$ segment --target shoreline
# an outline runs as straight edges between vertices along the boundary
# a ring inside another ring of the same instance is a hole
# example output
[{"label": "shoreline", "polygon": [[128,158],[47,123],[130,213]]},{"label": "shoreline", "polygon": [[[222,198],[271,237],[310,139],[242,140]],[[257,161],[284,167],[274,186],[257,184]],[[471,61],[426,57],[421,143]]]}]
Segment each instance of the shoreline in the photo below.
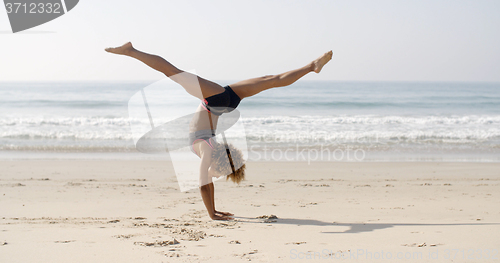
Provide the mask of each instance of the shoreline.
[{"label": "shoreline", "polygon": [[[271,151],[266,152],[260,151],[253,151],[250,148],[248,162],[304,162],[308,163],[321,162],[337,163],[350,162],[362,163],[367,162],[446,162],[469,163],[500,163],[500,155],[493,152],[449,153],[439,153],[409,152],[369,151],[362,155],[358,154],[355,156],[353,151],[349,152],[342,152],[346,155],[336,155],[320,156],[321,153],[316,151],[290,152],[283,154],[281,150],[278,154]],[[163,160],[167,161],[171,160],[168,154],[163,155],[155,154],[146,154],[135,151],[131,152],[76,152],[36,151],[0,151],[0,161],[27,160],[155,160],[159,161]],[[187,150],[181,154],[181,158],[190,159],[192,154],[191,152]]]}]

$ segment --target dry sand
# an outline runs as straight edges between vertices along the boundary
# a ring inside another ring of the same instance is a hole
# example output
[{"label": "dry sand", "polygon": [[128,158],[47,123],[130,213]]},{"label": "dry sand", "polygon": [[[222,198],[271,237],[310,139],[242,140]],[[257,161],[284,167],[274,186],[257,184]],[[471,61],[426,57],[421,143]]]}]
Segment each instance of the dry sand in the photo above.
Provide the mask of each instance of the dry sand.
[{"label": "dry sand", "polygon": [[324,262],[339,261],[342,256],[345,262],[495,262],[500,258],[500,163],[326,163],[256,162],[248,164],[247,180],[238,186],[228,182],[220,181],[215,183],[216,206],[219,210],[234,212],[237,220],[225,222],[209,220],[198,191],[179,192],[171,164],[161,161],[95,161],[41,160],[37,161],[1,161],[0,184],[0,262],[248,262]]}]

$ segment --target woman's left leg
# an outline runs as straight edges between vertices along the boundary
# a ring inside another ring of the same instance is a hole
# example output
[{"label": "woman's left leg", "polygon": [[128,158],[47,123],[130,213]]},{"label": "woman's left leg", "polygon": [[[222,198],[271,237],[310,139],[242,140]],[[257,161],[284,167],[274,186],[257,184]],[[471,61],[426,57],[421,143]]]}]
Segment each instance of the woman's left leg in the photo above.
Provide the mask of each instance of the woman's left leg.
[{"label": "woman's left leg", "polygon": [[301,68],[289,71],[281,74],[275,75],[269,75],[257,78],[250,79],[238,82],[231,85],[230,86],[233,90],[241,99],[253,96],[263,91],[271,88],[287,86],[290,85],[310,72],[315,71],[313,72],[319,73],[324,65],[331,59],[333,54],[331,50],[312,62]]},{"label": "woman's left leg", "polygon": [[312,67],[308,64],[307,66],[280,74],[276,75],[268,75],[261,77],[246,80],[242,81],[229,85],[233,90],[241,99],[253,96],[265,90],[276,87],[281,87],[290,85],[308,73],[312,71]]}]

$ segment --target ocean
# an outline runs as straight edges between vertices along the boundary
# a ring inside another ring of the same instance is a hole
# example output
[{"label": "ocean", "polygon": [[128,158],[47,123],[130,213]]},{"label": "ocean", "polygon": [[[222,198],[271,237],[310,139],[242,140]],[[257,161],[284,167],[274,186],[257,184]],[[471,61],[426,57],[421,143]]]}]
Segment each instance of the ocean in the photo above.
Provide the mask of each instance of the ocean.
[{"label": "ocean", "polygon": [[[392,82],[352,82],[300,81],[290,86],[268,90],[250,98],[244,99],[238,108],[245,133],[228,135],[228,139],[245,140],[248,147],[250,160],[271,161],[448,161],[465,162],[500,162],[500,83]],[[164,158],[136,152],[131,124],[147,124],[147,119],[134,118],[129,111],[129,100],[142,89],[151,85],[154,81],[120,82],[0,82],[0,159],[70,159],[74,158],[95,159],[119,159]],[[178,84],[168,84],[162,87],[165,97],[157,98],[164,108],[166,119],[193,113],[200,102],[189,95]],[[222,85],[232,84],[232,81],[217,81]]]}]

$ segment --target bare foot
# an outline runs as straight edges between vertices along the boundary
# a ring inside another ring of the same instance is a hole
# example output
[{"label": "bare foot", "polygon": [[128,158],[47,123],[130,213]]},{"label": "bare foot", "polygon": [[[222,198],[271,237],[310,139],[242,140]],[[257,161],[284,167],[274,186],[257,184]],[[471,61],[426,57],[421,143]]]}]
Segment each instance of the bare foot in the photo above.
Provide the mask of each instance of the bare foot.
[{"label": "bare foot", "polygon": [[319,73],[324,65],[330,61],[332,59],[333,53],[334,52],[330,51],[328,52],[327,52],[317,59],[312,62],[313,66],[313,71],[317,73]]},{"label": "bare foot", "polygon": [[129,54],[131,50],[133,50],[134,49],[131,42],[128,42],[123,45],[119,47],[111,48],[106,48],[105,51],[116,54],[125,55]]}]

